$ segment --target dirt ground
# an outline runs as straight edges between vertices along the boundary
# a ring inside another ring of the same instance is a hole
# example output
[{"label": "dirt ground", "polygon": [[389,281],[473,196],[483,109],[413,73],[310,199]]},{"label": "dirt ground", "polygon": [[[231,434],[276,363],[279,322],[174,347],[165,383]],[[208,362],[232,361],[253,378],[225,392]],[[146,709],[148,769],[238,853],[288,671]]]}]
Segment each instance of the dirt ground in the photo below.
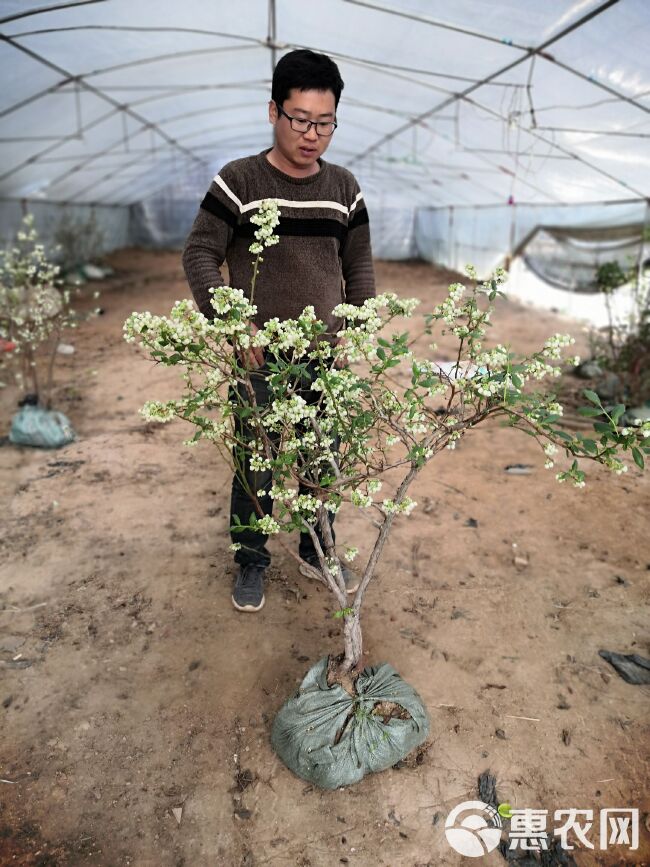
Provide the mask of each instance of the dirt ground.
[{"label": "dirt ground", "polygon": [[[411,762],[366,778],[357,786],[332,792],[317,790],[289,772],[269,746],[273,716],[313,663],[343,647],[327,591],[299,575],[295,562],[275,541],[265,608],[256,615],[235,612],[230,600],[233,568],[227,535],[230,473],[206,442],[191,450],[180,443],[193,432],[181,424],[148,426],[137,413],[144,400],[178,394],[178,371],[155,366],[122,340],[122,322],[133,309],[167,314],[174,300],[188,295],[177,252],[126,250],[109,257],[118,275],[101,286],[103,314],[70,336],[77,352],[61,359],[55,405],[69,415],[80,439],[57,452],[1,447],[3,506],[0,578],[1,769],[0,796],[0,863],[4,865],[137,865],[141,867],[289,867],[506,864],[497,850],[479,860],[460,857],[445,840],[445,818],[454,805],[477,798],[477,776],[488,769],[496,775],[498,799],[515,807],[550,811],[572,808],[594,810],[593,846],[573,852],[577,865],[650,863],[648,775],[648,687],[627,685],[598,654],[599,648],[650,655],[647,606],[650,553],[647,517],[649,482],[633,465],[624,477],[594,467],[583,491],[558,484],[533,439],[494,424],[476,431],[425,469],[414,488],[420,507],[396,524],[377,578],[366,595],[363,623],[367,663],[389,662],[418,690],[431,714],[430,742]],[[554,331],[572,331],[585,355],[585,332],[575,323],[503,301],[490,336],[522,350],[535,348]],[[421,263],[377,263],[379,288],[425,299],[428,307],[441,298],[449,276]],[[635,806],[640,812],[640,848],[598,846],[598,809]],[[338,516],[339,540],[369,551],[367,523],[351,512]],[[0,391],[3,433],[7,432],[15,395]],[[530,463],[529,475],[508,475],[505,466]]]}]

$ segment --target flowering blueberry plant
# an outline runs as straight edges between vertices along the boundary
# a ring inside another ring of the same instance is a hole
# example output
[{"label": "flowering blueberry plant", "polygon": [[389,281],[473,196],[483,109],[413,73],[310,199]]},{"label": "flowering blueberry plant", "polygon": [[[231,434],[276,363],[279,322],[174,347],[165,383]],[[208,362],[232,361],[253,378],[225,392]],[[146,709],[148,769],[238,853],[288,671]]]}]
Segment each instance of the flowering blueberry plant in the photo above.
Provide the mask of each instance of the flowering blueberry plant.
[{"label": "flowering blueberry plant", "polygon": [[[263,201],[251,250],[255,257],[251,293],[227,286],[212,289],[213,321],[196,310],[191,300],[176,301],[169,317],[133,312],[124,325],[126,341],[138,341],[157,362],[182,367],[184,395],[167,401],[148,401],[141,410],[147,420],[165,422],[180,417],[197,427],[189,446],[204,438],[214,444],[232,465],[234,446],[248,450],[253,470],[272,470],[273,484],[269,492],[249,490],[254,510],[247,526],[277,537],[294,529],[310,532],[321,568],[313,573],[334,593],[343,625],[344,652],[335,659],[335,679],[358,675],[362,656],[361,605],[394,521],[418,506],[407,492],[425,465],[444,449],[454,449],[463,436],[490,417],[497,417],[536,439],[550,469],[560,454],[570,459],[556,477],[582,488],[585,483],[584,461],[594,461],[620,473],[627,468],[623,458],[627,451],[641,468],[650,449],[650,423],[620,430],[616,427],[624,406],[606,412],[594,392],[584,392],[589,404],[580,411],[595,418],[593,437],[570,433],[557,426],[563,410],[552,391],[537,384],[560,376],[564,352],[574,341],[569,335],[555,334],[537,352],[518,358],[503,344],[488,349],[482,345],[506,273],[499,269],[487,282],[479,282],[472,267],[466,268],[470,285],[452,283],[445,300],[425,316],[424,334],[438,327],[457,337],[455,362],[445,366],[413,354],[414,337],[389,327],[397,320],[412,317],[418,302],[386,292],[357,306],[342,303],[333,310],[345,323],[333,343],[309,306],[294,320],[270,319],[254,332],[249,324],[255,313],[254,286],[263,249],[279,241],[273,231],[280,217],[275,201]],[[349,605],[342,570],[343,561],[353,561],[359,555],[356,546],[334,544],[328,514],[338,512],[344,503],[361,511],[373,529],[370,551],[354,601]],[[260,348],[266,353],[271,400],[257,406],[247,350]],[[317,403],[307,403],[295,387],[307,364],[316,365],[317,375],[310,388],[318,394]],[[383,490],[388,470],[399,470],[401,482],[387,494]],[[245,418],[254,435],[247,443],[238,438],[237,420]],[[266,495],[274,500],[274,517],[265,514],[259,501]],[[325,543],[320,545],[316,525]]]},{"label": "flowering blueberry plant", "polygon": [[[77,327],[77,317],[70,305],[70,289],[64,287],[60,278],[60,267],[50,259],[43,245],[38,242],[38,233],[34,227],[33,215],[27,214],[12,246],[5,250],[0,250],[0,342],[11,347],[9,364],[13,369],[13,377],[16,385],[35,394],[46,407],[50,408],[53,372],[58,343],[63,329]],[[45,371],[44,376],[39,375],[41,370]]]}]

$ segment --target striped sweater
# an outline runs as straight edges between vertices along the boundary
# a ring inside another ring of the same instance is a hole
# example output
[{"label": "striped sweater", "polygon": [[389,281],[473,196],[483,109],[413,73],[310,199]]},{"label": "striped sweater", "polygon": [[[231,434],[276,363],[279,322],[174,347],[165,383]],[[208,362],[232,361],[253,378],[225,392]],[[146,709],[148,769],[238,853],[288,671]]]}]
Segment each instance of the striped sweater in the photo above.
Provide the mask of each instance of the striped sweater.
[{"label": "striped sweater", "polygon": [[257,227],[249,221],[264,198],[279,199],[280,221],[275,231],[280,237],[280,244],[265,249],[255,288],[254,303],[258,306],[254,324],[260,327],[271,318],[287,319],[297,317],[306,305],[314,305],[317,318],[327,323],[327,339],[333,342],[344,321],[332,315],[333,308],[342,301],[358,305],[376,294],[367,210],[356,179],[346,169],[319,159],[320,171],[309,177],[295,178],[274,167],[266,158],[267,149],[258,154],[229,162],[214,178],[201,204],[183,250],[182,263],[192,293],[200,311],[210,319],[215,316],[208,289],[223,284],[220,266],[227,261],[231,285],[250,295],[253,255],[248,251]]}]

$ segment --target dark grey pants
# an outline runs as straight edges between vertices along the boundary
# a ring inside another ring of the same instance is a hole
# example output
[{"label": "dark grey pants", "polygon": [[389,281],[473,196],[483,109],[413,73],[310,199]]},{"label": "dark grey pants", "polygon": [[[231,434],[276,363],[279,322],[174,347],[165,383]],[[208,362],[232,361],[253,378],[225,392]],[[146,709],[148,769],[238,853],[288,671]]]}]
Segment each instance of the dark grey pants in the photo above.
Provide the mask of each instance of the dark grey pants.
[{"label": "dark grey pants", "polygon": [[[238,532],[231,531],[231,540],[240,544],[241,548],[235,552],[235,562],[241,565],[255,564],[265,566],[269,565],[271,557],[266,545],[268,535],[249,529]],[[247,450],[239,448],[235,445],[232,450],[236,466],[240,467],[245,476],[247,484],[253,493],[263,490],[267,493],[273,485],[272,471],[252,471],[250,465],[250,454]],[[234,515],[238,516],[241,523],[249,523],[251,514],[258,514],[238,472],[233,475],[231,495],[230,526],[235,525]],[[263,366],[252,372],[251,379],[257,405],[264,406],[271,398],[268,378],[272,373],[264,362]],[[309,404],[315,404],[322,394],[311,389],[311,384],[318,375],[316,362],[310,362],[300,386],[294,391]],[[300,532],[299,554],[304,560],[315,554],[315,549],[309,532]],[[244,442],[249,442],[255,435],[245,419],[236,418],[237,437]],[[265,515],[272,515],[274,501],[269,496],[257,497]],[[248,402],[247,392],[242,384],[237,384],[240,405]],[[310,488],[300,482],[299,494],[310,494]],[[335,535],[333,525],[334,513],[328,512],[333,539]],[[320,528],[316,526],[317,535],[322,546],[323,542]],[[334,452],[338,451],[339,444],[338,437],[334,444]],[[235,396],[231,386],[231,399]],[[277,438],[272,442],[277,445]]]}]

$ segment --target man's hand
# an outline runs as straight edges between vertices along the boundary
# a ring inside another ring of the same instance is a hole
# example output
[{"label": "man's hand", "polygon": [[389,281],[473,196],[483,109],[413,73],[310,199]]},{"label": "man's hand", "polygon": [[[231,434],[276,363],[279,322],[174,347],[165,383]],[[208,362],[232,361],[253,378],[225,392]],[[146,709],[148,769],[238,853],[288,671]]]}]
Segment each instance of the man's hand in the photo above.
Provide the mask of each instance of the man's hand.
[{"label": "man's hand", "polygon": [[[336,358],[334,362],[334,367],[339,368],[343,368],[347,366],[349,362],[347,356],[344,352]],[[337,340],[335,345],[343,349],[344,349],[348,342],[346,338],[342,337]]]},{"label": "man's hand", "polygon": [[[257,347],[251,346],[246,349],[239,349],[238,353],[241,363],[246,367],[250,369],[256,369],[260,367],[264,364],[264,352],[262,347]],[[251,338],[258,332],[258,328],[252,320],[249,324],[250,334]]]}]

